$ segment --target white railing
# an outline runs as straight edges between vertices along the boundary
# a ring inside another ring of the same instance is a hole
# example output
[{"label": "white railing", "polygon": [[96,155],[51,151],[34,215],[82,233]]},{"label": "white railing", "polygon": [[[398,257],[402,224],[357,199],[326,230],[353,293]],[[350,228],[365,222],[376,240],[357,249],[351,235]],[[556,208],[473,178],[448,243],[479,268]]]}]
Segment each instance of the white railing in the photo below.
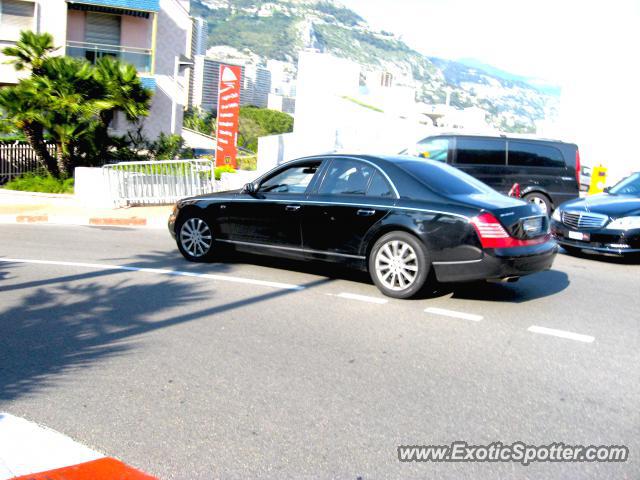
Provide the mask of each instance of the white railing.
[{"label": "white railing", "polygon": [[213,160],[170,160],[165,161],[124,162],[102,166],[110,197],[115,205],[144,205],[171,204],[182,198],[216,191]]},{"label": "white railing", "polygon": [[[29,144],[16,142],[9,144],[0,144],[0,185],[23,174],[34,172],[42,168],[35,152]],[[46,148],[50,155],[55,156],[56,152],[55,144],[47,143]]]}]

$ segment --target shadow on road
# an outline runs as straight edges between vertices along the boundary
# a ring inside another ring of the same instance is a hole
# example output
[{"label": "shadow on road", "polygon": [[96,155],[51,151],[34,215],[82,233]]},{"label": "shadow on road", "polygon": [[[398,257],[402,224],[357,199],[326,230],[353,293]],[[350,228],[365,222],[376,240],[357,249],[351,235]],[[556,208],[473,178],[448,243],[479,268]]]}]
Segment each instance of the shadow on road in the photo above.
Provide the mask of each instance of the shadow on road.
[{"label": "shadow on road", "polygon": [[517,283],[498,283],[476,282],[443,286],[442,291],[443,295],[451,293],[453,298],[477,300],[520,303],[557,294],[567,288],[570,283],[568,274],[555,270],[550,270],[521,278]]},{"label": "shadow on road", "polygon": [[[126,354],[135,348],[135,342],[144,334],[156,330],[220,315],[231,310],[297,293],[297,290],[271,289],[265,288],[263,293],[256,293],[238,300],[226,301],[216,282],[203,284],[171,277],[143,274],[132,280],[130,272],[119,270],[96,270],[83,273],[55,277],[12,285],[3,285],[2,291],[29,289],[18,305],[0,307],[0,400],[10,400],[36,392],[55,383],[57,375],[89,366],[113,356]],[[166,255],[159,256],[149,255],[134,260],[128,266],[151,268],[166,267]],[[301,285],[307,289],[332,281],[328,279],[320,279]],[[218,301],[214,306],[192,310],[201,306],[204,299]],[[255,292],[256,286],[243,286],[246,292]],[[143,275],[149,275],[143,282],[139,282]],[[8,264],[4,264],[3,270],[10,269]],[[108,276],[110,282],[100,282]],[[193,308],[179,308],[188,305]]]}]

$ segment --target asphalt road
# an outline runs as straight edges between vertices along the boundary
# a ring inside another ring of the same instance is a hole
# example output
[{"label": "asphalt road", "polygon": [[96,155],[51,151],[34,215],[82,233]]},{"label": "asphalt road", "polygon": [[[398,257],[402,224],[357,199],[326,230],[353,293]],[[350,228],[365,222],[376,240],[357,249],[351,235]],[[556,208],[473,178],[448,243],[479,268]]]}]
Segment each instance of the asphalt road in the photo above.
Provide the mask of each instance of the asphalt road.
[{"label": "asphalt road", "polygon": [[[248,256],[229,263],[203,265],[184,262],[166,231],[107,228],[3,225],[0,233],[0,313],[0,410],[34,420],[157,476],[169,479],[252,478],[362,478],[540,479],[591,478],[639,479],[640,475],[640,265],[559,255],[553,269],[507,285],[475,284],[444,288],[421,300],[385,300],[363,274]],[[540,463],[526,466],[510,463],[399,463],[397,445],[448,444],[458,439],[477,444],[504,442],[628,445],[631,453],[628,463]],[[528,331],[533,326],[563,330],[583,336],[563,338]]]}]

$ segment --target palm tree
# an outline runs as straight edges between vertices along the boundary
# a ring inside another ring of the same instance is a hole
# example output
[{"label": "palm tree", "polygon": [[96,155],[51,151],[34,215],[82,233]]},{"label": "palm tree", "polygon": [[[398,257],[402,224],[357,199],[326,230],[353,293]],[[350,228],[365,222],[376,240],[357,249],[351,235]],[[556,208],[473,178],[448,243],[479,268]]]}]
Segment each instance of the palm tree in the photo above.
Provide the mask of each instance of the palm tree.
[{"label": "palm tree", "polygon": [[111,57],[102,57],[96,64],[94,71],[94,78],[102,89],[99,105],[101,107],[100,118],[105,128],[109,126],[118,111],[123,112],[129,121],[136,122],[140,117],[149,115],[151,92],[143,87],[135,67],[129,64],[122,63]]},{"label": "palm tree", "polygon": [[0,89],[0,108],[2,112],[2,123],[8,124],[16,129],[23,131],[29,144],[33,149],[42,167],[57,178],[60,174],[56,161],[47,149],[44,137],[45,125],[49,124],[48,113],[43,108],[42,98],[29,82],[24,81],[16,86]]},{"label": "palm tree", "polygon": [[96,83],[93,77],[93,67],[87,62],[68,57],[53,57],[43,64],[42,75],[32,76],[29,81],[38,93],[49,114],[44,125],[56,144],[57,150],[57,165],[60,176],[67,177],[73,173],[73,169],[78,163],[77,145],[84,135],[93,130],[101,110],[100,87]]},{"label": "palm tree", "polygon": [[[31,76],[0,92],[0,122],[23,130],[40,161],[52,175],[66,177],[72,174],[74,166],[96,163],[96,158],[105,159],[113,143],[108,134],[108,129],[117,112],[123,112],[129,121],[134,122],[149,113],[151,92],[143,87],[134,67],[112,58],[102,58],[95,67],[86,61],[62,56],[49,56],[55,50],[51,35],[22,31],[20,41],[14,46],[3,50],[17,70],[31,69]],[[44,137],[45,131],[51,136],[57,146],[57,154],[55,159],[47,152]]]},{"label": "palm tree", "polygon": [[52,34],[46,33],[39,34],[31,31],[21,31],[19,39],[14,46],[7,47],[2,50],[3,55],[11,58],[5,63],[12,64],[17,71],[27,70],[31,70],[32,74],[37,75],[41,75],[43,65],[51,53],[55,52],[58,48],[54,46]]},{"label": "palm tree", "polygon": [[111,57],[103,57],[95,65],[93,78],[100,87],[99,98],[96,104],[99,108],[99,122],[92,136],[92,148],[100,158],[108,158],[108,150],[113,146],[113,142],[107,131],[118,112],[123,112],[127,120],[132,123],[138,123],[140,118],[149,115],[151,91],[144,88],[133,65],[122,63]]}]

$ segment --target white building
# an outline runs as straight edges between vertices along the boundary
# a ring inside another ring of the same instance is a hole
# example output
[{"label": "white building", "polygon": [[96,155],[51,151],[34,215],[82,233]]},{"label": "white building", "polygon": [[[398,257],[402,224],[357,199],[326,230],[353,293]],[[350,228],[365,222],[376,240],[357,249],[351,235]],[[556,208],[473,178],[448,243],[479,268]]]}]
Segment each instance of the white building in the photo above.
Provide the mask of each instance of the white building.
[{"label": "white building", "polygon": [[194,57],[197,55],[205,55],[206,53],[208,41],[208,23],[203,18],[195,17],[193,20],[192,32],[191,49],[191,56]]},{"label": "white building", "polygon": [[[227,62],[222,62],[202,55],[198,55],[193,58],[194,63],[192,88],[190,93],[189,106],[193,108],[198,108],[206,112],[217,111],[220,69],[221,64],[230,64]],[[245,98],[246,92],[241,88],[241,104],[245,106],[246,102]],[[244,85],[244,67],[240,65],[241,69],[241,85]]]},{"label": "white building", "polygon": [[[175,79],[176,58],[187,55],[191,48],[192,19],[189,12],[189,0],[0,0],[0,47],[15,44],[21,30],[30,30],[52,34],[56,46],[60,47],[59,53],[94,61],[104,56],[115,56],[136,66],[144,85],[154,91],[150,115],[144,122],[144,132],[150,138],[155,139],[160,132],[171,133],[172,110],[177,112],[175,123],[179,134],[182,123],[182,106],[186,101],[187,89],[187,78],[182,70]],[[11,65],[3,64],[6,59],[0,55],[0,84],[16,84],[19,78]],[[113,126],[120,131],[128,128],[128,123],[120,121]]]},{"label": "white building", "polygon": [[373,103],[378,97],[363,96],[360,88],[361,66],[348,60],[337,58],[331,55],[308,51],[299,54],[298,74],[294,129],[293,133],[278,136],[264,137],[259,140],[259,168],[263,170],[277,163],[305,155],[333,152],[352,152],[397,153],[419,138],[426,136],[426,127],[417,121],[414,114],[415,101],[409,110],[400,115],[395,111],[386,112]]},{"label": "white building", "polygon": [[268,97],[271,90],[271,72],[266,68],[254,65],[245,65],[244,70],[244,77],[243,86],[244,94],[243,98],[246,105],[250,105],[259,107],[266,108],[268,104]]}]

